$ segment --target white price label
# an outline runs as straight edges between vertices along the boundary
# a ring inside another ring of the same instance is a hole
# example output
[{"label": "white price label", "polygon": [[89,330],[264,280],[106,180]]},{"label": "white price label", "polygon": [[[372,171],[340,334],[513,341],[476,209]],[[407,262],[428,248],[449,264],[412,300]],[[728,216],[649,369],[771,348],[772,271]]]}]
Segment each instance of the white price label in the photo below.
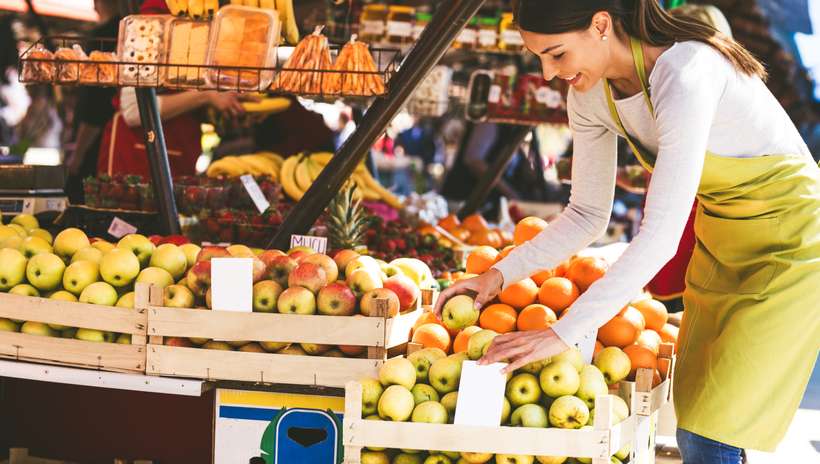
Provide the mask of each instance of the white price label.
[{"label": "white price label", "polygon": [[411,37],[413,32],[413,26],[411,23],[399,21],[387,21],[387,36],[406,37]]},{"label": "white price label", "polygon": [[508,45],[521,46],[523,45],[523,40],[520,34],[517,30],[504,30],[501,34],[501,38],[503,42],[504,42]]},{"label": "white price label", "polygon": [[493,427],[500,426],[503,408],[503,400],[506,382],[506,376],[500,371],[507,365],[503,363],[498,363],[482,366],[473,361],[463,361],[459,392],[454,420],[454,424]]},{"label": "white price label", "polygon": [[478,41],[480,46],[485,47],[496,47],[498,39],[498,33],[494,30],[480,30],[478,34]]},{"label": "white price label", "polygon": [[456,39],[456,42],[463,44],[475,44],[477,38],[477,34],[475,29],[463,29]]},{"label": "white price label", "polygon": [[114,217],[108,229],[108,233],[112,236],[119,239],[126,235],[136,233],[138,229],[136,227],[117,217]]},{"label": "white price label", "polygon": [[270,206],[270,204],[262,192],[259,186],[252,176],[248,174],[240,177],[240,179],[245,189],[257,208],[260,214],[265,212]]},{"label": "white price label", "polygon": [[497,85],[492,85],[489,92],[488,98],[488,102],[494,104],[500,101],[502,91],[501,86]]},{"label": "white price label", "polygon": [[385,22],[379,21],[362,21],[360,28],[360,34],[365,35],[371,35],[380,36],[384,34],[386,26]]},{"label": "white price label", "polygon": [[326,253],[327,249],[327,238],[325,237],[297,235],[291,235],[290,248],[301,247],[299,246],[312,248],[316,252],[322,254]]},{"label": "white price label", "polygon": [[212,306],[213,310],[240,312],[252,312],[253,260],[249,258],[212,258],[211,263],[211,276]]}]

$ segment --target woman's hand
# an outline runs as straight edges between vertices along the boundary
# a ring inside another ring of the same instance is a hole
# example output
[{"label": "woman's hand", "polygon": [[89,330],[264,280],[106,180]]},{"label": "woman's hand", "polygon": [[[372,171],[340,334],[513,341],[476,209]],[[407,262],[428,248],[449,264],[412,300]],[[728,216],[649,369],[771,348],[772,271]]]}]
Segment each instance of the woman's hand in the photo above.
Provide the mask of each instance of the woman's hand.
[{"label": "woman's hand", "polygon": [[474,295],[475,307],[480,310],[483,306],[501,292],[503,281],[503,277],[499,270],[491,269],[476,277],[459,281],[440,293],[438,297],[433,311],[437,318],[441,319],[442,308],[447,301],[455,296],[464,294],[472,296]]},{"label": "woman's hand", "polygon": [[510,362],[502,371],[506,374],[534,361],[538,361],[553,357],[570,348],[556,334],[551,328],[544,330],[516,332],[498,336],[494,338],[486,354],[479,360],[479,364],[484,365],[496,362]]},{"label": "woman's hand", "polygon": [[244,94],[240,94],[236,92],[225,92],[211,91],[208,95],[208,101],[210,105],[220,112],[228,115],[232,117],[236,117],[246,113],[241,103],[244,101],[258,101],[260,97]]}]

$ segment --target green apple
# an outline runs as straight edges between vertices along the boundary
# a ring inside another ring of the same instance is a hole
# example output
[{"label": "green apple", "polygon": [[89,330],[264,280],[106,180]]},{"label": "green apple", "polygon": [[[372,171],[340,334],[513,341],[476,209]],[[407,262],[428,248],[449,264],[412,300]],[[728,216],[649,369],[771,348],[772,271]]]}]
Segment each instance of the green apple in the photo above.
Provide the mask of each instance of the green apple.
[{"label": "green apple", "polygon": [[99,266],[100,274],[104,281],[115,287],[124,287],[132,283],[140,271],[140,263],[137,257],[130,251],[123,248],[116,248],[104,254]]},{"label": "green apple", "polygon": [[483,329],[471,335],[468,341],[467,355],[468,354],[470,360],[477,360],[481,358],[486,348],[491,345],[492,340],[499,334],[494,331],[487,329]]},{"label": "green apple", "polygon": [[51,245],[53,242],[53,238],[50,232],[44,229],[40,228],[36,228],[28,231],[29,236],[41,238]]},{"label": "green apple", "polygon": [[[259,343],[265,351],[270,353],[274,353],[279,352],[284,349],[289,347],[291,345],[290,343],[276,342],[270,342],[265,341]],[[197,343],[200,344],[202,343]]]},{"label": "green apple", "polygon": [[28,258],[30,258],[41,253],[52,253],[53,250],[51,245],[47,241],[42,238],[34,236],[31,236],[24,238],[18,249]]},{"label": "green apple", "polygon": [[462,461],[468,464],[482,464],[486,463],[492,459],[494,455],[489,453],[462,452],[460,461]]},{"label": "green apple", "polygon": [[121,296],[120,296],[115,305],[118,307],[129,308],[133,309],[135,304],[135,292],[128,292]]},{"label": "green apple", "polygon": [[532,374],[538,376],[543,368],[550,363],[550,359],[549,358],[542,360],[538,361],[534,361],[520,368],[518,371]]},{"label": "green apple", "polygon": [[56,335],[54,331],[46,324],[32,321],[28,321],[24,322],[20,329],[20,332],[31,335],[43,336],[47,336],[51,337]]},{"label": "green apple", "polygon": [[195,305],[195,298],[189,287],[182,285],[171,285],[166,287],[163,292],[164,300],[163,304],[165,307],[180,308],[193,308]]},{"label": "green apple", "polygon": [[186,256],[187,268],[191,268],[196,263],[196,259],[201,249],[198,245],[191,243],[181,245],[180,248]]},{"label": "green apple", "polygon": [[507,384],[505,395],[510,402],[513,408],[517,408],[522,405],[527,404],[534,404],[538,402],[541,397],[541,390],[538,379],[534,375],[527,373],[523,373],[514,376]]},{"label": "green apple", "polygon": [[88,246],[80,249],[75,252],[71,259],[71,263],[82,260],[87,261],[95,262],[99,265],[102,259],[104,253],[100,250],[92,246]]},{"label": "green apple", "polygon": [[567,457],[547,456],[536,456],[535,459],[540,464],[563,464],[567,461]]},{"label": "green apple", "polygon": [[387,454],[383,451],[361,451],[361,464],[390,464],[390,460]]},{"label": "green apple", "polygon": [[228,343],[221,341],[210,340],[201,347],[204,349],[218,350],[227,351],[233,351],[233,349]]},{"label": "green apple", "polygon": [[9,236],[0,240],[0,248],[9,248],[18,249],[22,244],[23,238],[15,234],[13,236]]},{"label": "green apple", "polygon": [[16,233],[18,237],[22,239],[28,236],[28,234],[26,230],[21,225],[12,223],[7,226],[12,229]]},{"label": "green apple", "polygon": [[431,364],[437,360],[442,359],[447,357],[447,354],[439,348],[433,347],[429,347],[415,352],[407,356],[407,359],[414,365],[416,372],[416,377],[418,382],[428,382],[428,372]]},{"label": "green apple", "polygon": [[55,289],[61,284],[63,273],[65,269],[65,264],[58,256],[52,253],[41,253],[31,258],[28,262],[26,270],[26,275],[28,282],[39,290],[43,291],[47,291]]},{"label": "green apple", "polygon": [[410,390],[416,384],[416,371],[412,362],[405,358],[401,357],[395,357],[384,362],[379,370],[379,381],[386,387],[393,385],[401,385]]},{"label": "green apple", "polygon": [[85,341],[92,342],[105,342],[105,335],[103,331],[96,330],[92,329],[82,328],[77,328],[74,338]]},{"label": "green apple", "polygon": [[376,379],[365,379],[360,382],[362,386],[362,413],[365,417],[376,413],[379,400],[384,391],[384,388],[380,382]]},{"label": "green apple", "polygon": [[262,280],[253,285],[253,311],[256,312],[266,312],[264,313],[276,312],[277,303],[279,296],[283,290],[280,284],[272,280]]},{"label": "green apple", "polygon": [[150,261],[152,255],[156,247],[148,238],[140,234],[128,234],[121,239],[117,244],[118,248],[129,250],[138,258],[141,267],[147,267]]},{"label": "green apple", "polygon": [[333,345],[321,344],[300,343],[301,347],[307,355],[314,356],[320,356],[324,354],[332,349]]},{"label": "green apple", "polygon": [[75,295],[80,295],[87,286],[99,280],[99,266],[95,262],[82,260],[71,263],[64,271],[62,280],[64,288]]},{"label": "green apple", "polygon": [[458,390],[459,383],[461,374],[462,364],[466,358],[466,354],[462,353],[458,353],[436,361],[431,364],[428,375],[430,385],[434,387],[440,394],[446,394]]},{"label": "green apple", "polygon": [[504,396],[503,401],[501,420],[500,424],[504,424],[508,422],[510,418],[512,408],[511,404],[508,399]]},{"label": "green apple", "polygon": [[608,395],[608,387],[604,377],[600,370],[593,365],[585,365],[580,374],[580,380],[579,387],[575,395],[584,401],[588,408],[594,408],[595,404],[595,398],[600,395]]},{"label": "green apple", "polygon": [[446,424],[448,420],[448,412],[439,402],[430,400],[432,401],[426,401],[415,406],[411,416],[411,422],[423,423]]},{"label": "green apple", "polygon": [[542,391],[547,395],[553,398],[557,398],[566,395],[574,395],[580,386],[580,375],[573,365],[566,361],[556,361],[554,360],[543,369],[540,374],[539,379]]},{"label": "green apple", "polygon": [[426,384],[417,383],[411,390],[412,395],[413,393],[415,404],[417,405],[426,401],[439,401],[440,399],[438,392],[431,386]]},{"label": "green apple", "polygon": [[8,319],[2,318],[0,318],[0,332],[4,331],[7,332],[15,332],[19,329],[16,323]]},{"label": "green apple", "polygon": [[164,288],[175,284],[173,277],[167,270],[157,267],[147,267],[138,274],[135,282],[140,283],[147,283],[152,284],[164,289]]},{"label": "green apple", "polygon": [[59,336],[60,338],[69,339],[75,339],[76,334],[78,329],[73,327],[69,327],[61,331]]},{"label": "green apple", "polygon": [[449,422],[452,422],[454,418],[458,399],[458,391],[453,391],[442,396],[440,403],[444,406],[448,413]]},{"label": "green apple", "polygon": [[163,244],[156,248],[150,258],[149,265],[155,267],[162,268],[172,275],[175,281],[183,276],[187,268],[187,258],[184,252],[180,248],[173,244]]},{"label": "green apple", "polygon": [[256,256],[254,252],[248,247],[244,245],[238,244],[227,246],[226,250],[231,256],[239,258],[243,257],[247,258],[251,258]]},{"label": "green apple", "polygon": [[552,357],[551,362],[555,362],[566,361],[573,365],[577,372],[579,373],[585,364],[583,356],[578,348],[574,347],[570,347],[569,349],[556,356]]},{"label": "green apple", "polygon": [[[73,294],[65,290],[61,290],[55,292],[48,296],[49,299],[56,300],[72,302],[78,302],[77,297]],[[48,324],[51,328],[58,331],[62,331],[68,329],[69,327],[58,324]]]},{"label": "green apple", "polygon": [[589,410],[584,401],[572,395],[565,395],[556,399],[550,407],[549,412],[549,421],[552,426],[567,429],[578,429],[586,425],[589,419]]},{"label": "green apple", "polygon": [[81,230],[76,228],[69,228],[58,233],[54,240],[53,244],[54,252],[64,260],[64,262],[68,263],[76,252],[81,249],[90,246],[89,240],[85,233]]},{"label": "green apple", "polygon": [[24,296],[37,297],[41,296],[40,295],[39,291],[34,287],[28,284],[18,284],[11,288],[8,292],[10,294],[14,294]]},{"label": "green apple", "polygon": [[24,281],[26,273],[27,259],[19,250],[11,248],[2,248],[0,251],[0,292],[5,292]]},{"label": "green apple", "polygon": [[405,453],[398,453],[393,459],[391,464],[423,464],[423,456],[419,454]]},{"label": "green apple", "polygon": [[107,241],[103,240],[96,240],[90,245],[104,253],[106,253],[112,250],[117,247],[115,245]]},{"label": "green apple", "polygon": [[14,224],[21,226],[26,231],[34,229],[39,228],[39,222],[36,217],[25,213],[16,215],[11,221],[9,225]]},{"label": "green apple", "polygon": [[425,460],[423,464],[453,464],[452,459],[447,456],[443,454],[430,454]]},{"label": "green apple", "polygon": [[602,373],[608,385],[612,385],[626,378],[629,374],[631,370],[631,361],[628,355],[622,351],[619,347],[606,347],[595,356],[593,363]]},{"label": "green apple", "polygon": [[475,325],[479,318],[479,310],[476,308],[474,299],[466,295],[457,295],[447,301],[444,305],[442,312],[442,323],[450,330],[460,330],[470,326]]},{"label": "green apple", "polygon": [[518,455],[503,455],[499,454],[495,456],[496,464],[533,464],[534,460],[534,456]]},{"label": "green apple", "polygon": [[84,303],[111,306],[115,305],[118,299],[117,293],[113,286],[105,282],[95,282],[85,287],[79,297],[79,302]]},{"label": "green apple", "polygon": [[131,335],[132,334],[119,334],[116,339],[115,342],[117,344],[121,344],[130,345],[132,340]]},{"label": "green apple", "polygon": [[[629,415],[629,408],[625,401],[621,398],[615,395],[607,395],[613,399],[613,412],[610,426],[616,424],[626,419]],[[589,424],[594,424],[595,412],[595,408],[590,408]]]},{"label": "green apple", "polygon": [[316,303],[314,295],[311,291],[303,287],[293,287],[285,290],[280,294],[277,300],[277,308],[280,313],[289,314],[316,314]]},{"label": "green apple", "polygon": [[547,411],[541,406],[537,404],[524,404],[511,413],[511,425],[514,426],[544,428],[548,427],[548,422]]},{"label": "green apple", "polygon": [[384,391],[379,400],[377,408],[379,416],[384,420],[399,422],[407,421],[411,416],[415,405],[412,393],[406,387],[399,385],[391,385]]}]

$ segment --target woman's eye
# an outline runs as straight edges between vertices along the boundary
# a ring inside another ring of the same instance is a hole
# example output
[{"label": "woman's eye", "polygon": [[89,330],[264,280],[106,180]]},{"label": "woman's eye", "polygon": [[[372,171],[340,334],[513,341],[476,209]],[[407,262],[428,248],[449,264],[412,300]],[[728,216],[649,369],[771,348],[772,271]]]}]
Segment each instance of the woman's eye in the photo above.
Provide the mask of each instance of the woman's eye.
[{"label": "woman's eye", "polygon": [[564,56],[565,52],[564,52],[554,55],[553,56],[554,59],[558,60],[562,58]]}]

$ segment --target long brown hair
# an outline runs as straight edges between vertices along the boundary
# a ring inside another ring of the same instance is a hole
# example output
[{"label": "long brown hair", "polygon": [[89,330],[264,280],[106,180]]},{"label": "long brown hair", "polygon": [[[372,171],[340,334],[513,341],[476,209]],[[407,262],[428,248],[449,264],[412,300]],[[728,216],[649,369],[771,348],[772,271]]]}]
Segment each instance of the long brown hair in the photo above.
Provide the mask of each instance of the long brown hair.
[{"label": "long brown hair", "polygon": [[751,76],[758,76],[765,79],[767,74],[763,65],[748,51],[741,45],[705,22],[695,18],[669,14],[659,5],[657,0],[517,0],[513,0],[513,10],[515,19],[520,28],[533,33],[554,34],[588,29],[595,13],[605,10],[614,18],[616,27],[648,44],[655,46],[667,46],[677,42],[694,40],[708,44],[722,54],[741,73]]}]

